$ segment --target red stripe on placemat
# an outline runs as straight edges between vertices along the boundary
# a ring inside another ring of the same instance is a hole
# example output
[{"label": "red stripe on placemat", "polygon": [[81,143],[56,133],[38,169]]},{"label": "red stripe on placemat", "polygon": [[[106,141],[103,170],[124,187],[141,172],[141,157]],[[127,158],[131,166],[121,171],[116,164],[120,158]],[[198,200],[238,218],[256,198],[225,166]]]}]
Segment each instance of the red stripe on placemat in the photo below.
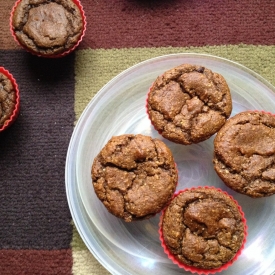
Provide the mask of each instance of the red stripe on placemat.
[{"label": "red stripe on placemat", "polygon": [[28,275],[33,275],[37,274],[42,275],[50,275],[54,274],[63,275],[67,275],[72,274],[72,253],[71,249],[55,250],[50,251],[40,250],[0,250],[0,275],[17,275],[21,274]]},{"label": "red stripe on placemat", "polygon": [[274,0],[258,1],[245,0],[241,1],[229,0],[225,1],[215,0],[187,0],[183,1],[171,0],[97,0],[93,1],[89,0],[81,0],[87,16],[87,29],[85,37],[81,44],[81,48],[113,48],[173,46],[177,47],[232,44],[237,44],[241,43],[252,44],[272,45],[274,43],[275,23]]},{"label": "red stripe on placemat", "polygon": [[[257,1],[245,0],[241,1],[229,0],[225,1],[215,0],[188,0],[184,1],[172,0],[97,0],[93,1],[89,0],[81,0],[87,19],[87,30],[84,38],[79,48],[107,48],[150,47],[173,46],[177,47],[232,44],[237,44],[241,43],[259,45],[274,45],[275,21],[274,0]],[[10,12],[15,1],[13,0],[1,1],[0,12],[1,25],[0,32],[1,38],[0,49],[17,49],[19,48],[13,39],[9,29],[9,22]]]}]

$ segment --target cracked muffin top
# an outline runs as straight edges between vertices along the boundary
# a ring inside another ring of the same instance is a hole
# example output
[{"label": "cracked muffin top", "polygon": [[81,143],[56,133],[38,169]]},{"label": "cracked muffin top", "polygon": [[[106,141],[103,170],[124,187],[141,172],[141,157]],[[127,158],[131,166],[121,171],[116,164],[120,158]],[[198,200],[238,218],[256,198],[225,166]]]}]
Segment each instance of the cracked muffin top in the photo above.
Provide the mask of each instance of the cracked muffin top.
[{"label": "cracked muffin top", "polygon": [[230,118],[218,133],[214,141],[214,167],[216,172],[226,185],[238,192],[253,197],[260,197],[269,196],[275,194],[275,118],[272,114],[253,111],[245,111]]},{"label": "cracked muffin top", "polygon": [[218,189],[214,188],[199,187],[185,190],[174,197],[169,205],[165,210],[162,219],[161,229],[162,231],[162,241],[172,257],[176,262],[201,269],[217,269],[224,265],[233,259],[244,243],[246,234],[246,228],[244,216],[239,207],[231,197]]},{"label": "cracked muffin top", "polygon": [[147,101],[147,110],[150,120],[157,131],[164,137],[174,142],[186,145],[203,141],[209,138],[219,130],[224,124],[231,113],[232,109],[232,102],[230,90],[223,76],[208,69],[202,66],[184,64],[167,71],[156,79],[149,91]]},{"label": "cracked muffin top", "polygon": [[12,18],[12,28],[18,42],[25,48],[33,53],[44,56],[51,56],[60,54],[73,48],[79,41],[84,29],[84,24],[80,9],[73,0],[21,0],[15,8]]},{"label": "cracked muffin top", "polygon": [[128,222],[142,219],[149,218],[162,210],[171,199],[176,188],[178,177],[175,163],[170,149],[161,141],[148,136],[140,135],[125,134],[120,136],[115,136],[110,139],[94,160],[91,172],[94,189],[98,197],[103,203],[110,213]]}]

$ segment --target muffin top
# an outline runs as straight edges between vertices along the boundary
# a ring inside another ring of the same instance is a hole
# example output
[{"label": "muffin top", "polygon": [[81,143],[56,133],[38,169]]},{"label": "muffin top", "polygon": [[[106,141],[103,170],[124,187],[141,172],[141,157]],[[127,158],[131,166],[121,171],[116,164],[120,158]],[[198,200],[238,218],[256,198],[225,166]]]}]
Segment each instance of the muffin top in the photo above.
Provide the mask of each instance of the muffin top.
[{"label": "muffin top", "polygon": [[12,115],[14,111],[16,103],[16,93],[14,89],[13,85],[10,79],[4,74],[0,72],[0,129],[4,124]]},{"label": "muffin top", "polygon": [[164,213],[162,221],[162,229],[164,242],[168,249],[175,257],[180,262],[187,265],[202,269],[215,269],[220,267],[232,259],[241,247],[245,236],[245,227],[242,215],[236,203],[229,196],[215,188],[202,188],[204,187],[187,190],[177,195],[168,206]]},{"label": "muffin top", "polygon": [[178,178],[174,160],[171,152],[167,146],[161,141],[148,136],[128,134],[124,135],[112,137],[94,160],[92,167],[92,180],[95,191],[98,197],[103,203],[110,213],[129,222],[150,217],[164,208],[172,197],[176,187]]},{"label": "muffin top", "polygon": [[236,115],[228,120],[227,122],[218,133],[214,141],[214,167],[217,173],[226,185],[238,192],[253,197],[258,197],[269,196],[275,193],[275,117],[271,114],[253,111],[246,111]]},{"label": "muffin top", "polygon": [[12,24],[15,35],[22,46],[23,46],[34,53],[48,56],[58,54],[72,48],[78,41],[83,31],[84,25],[80,10],[73,0],[53,0],[49,1],[43,0],[22,0],[15,9],[12,19]]},{"label": "muffin top", "polygon": [[202,66],[184,64],[165,72],[163,75],[158,77],[150,89],[147,101],[147,109],[149,117],[156,130],[160,132],[162,136],[174,142],[187,145],[200,142],[207,139],[219,130],[224,124],[226,120],[230,115],[232,110],[232,103],[230,90],[224,78],[219,73],[214,73],[210,70]]}]

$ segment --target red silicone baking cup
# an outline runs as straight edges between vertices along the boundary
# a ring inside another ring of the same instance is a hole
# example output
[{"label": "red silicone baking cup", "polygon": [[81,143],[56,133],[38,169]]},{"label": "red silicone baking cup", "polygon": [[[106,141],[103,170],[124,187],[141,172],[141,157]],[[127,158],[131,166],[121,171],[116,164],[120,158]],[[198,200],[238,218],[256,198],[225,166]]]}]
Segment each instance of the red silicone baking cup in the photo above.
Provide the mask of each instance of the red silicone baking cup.
[{"label": "red silicone baking cup", "polygon": [[86,31],[86,27],[87,25],[85,13],[83,9],[83,7],[80,1],[78,0],[73,0],[73,1],[79,9],[80,11],[83,23],[83,28],[80,36],[76,44],[71,48],[61,53],[57,54],[49,55],[41,54],[31,50],[24,45],[20,43],[20,42],[17,38],[14,31],[12,21],[13,15],[17,6],[22,0],[17,0],[17,1],[13,7],[11,12],[10,19],[10,30],[14,39],[17,43],[17,44],[23,48],[28,52],[32,54],[40,57],[51,58],[58,58],[63,57],[69,54],[75,50],[78,47],[84,36]]},{"label": "red silicone baking cup", "polygon": [[13,76],[9,71],[2,67],[0,67],[0,73],[1,73],[8,77],[12,84],[15,92],[15,100],[16,100],[14,109],[12,115],[6,120],[2,126],[0,126],[0,132],[4,131],[6,129],[14,123],[19,114],[20,101],[18,85],[17,85],[16,81]]},{"label": "red silicone baking cup", "polygon": [[231,260],[220,267],[216,269],[203,269],[190,266],[181,262],[176,258],[174,254],[171,253],[165,243],[163,235],[162,224],[164,214],[167,208],[167,206],[162,212],[162,214],[160,218],[159,229],[159,235],[161,243],[161,245],[163,248],[168,257],[173,263],[178,265],[181,268],[192,273],[203,274],[207,275],[208,274],[214,274],[225,270],[235,262],[242,252],[244,248],[246,242],[247,236],[247,223],[243,212],[240,206],[235,199],[226,192],[216,187],[201,186],[199,187],[195,187],[182,190],[181,190],[174,194],[173,199],[180,194],[184,192],[192,190],[207,189],[213,189],[226,195],[236,204],[242,217],[242,221],[244,225],[244,238],[242,244],[240,248],[235,255]]}]

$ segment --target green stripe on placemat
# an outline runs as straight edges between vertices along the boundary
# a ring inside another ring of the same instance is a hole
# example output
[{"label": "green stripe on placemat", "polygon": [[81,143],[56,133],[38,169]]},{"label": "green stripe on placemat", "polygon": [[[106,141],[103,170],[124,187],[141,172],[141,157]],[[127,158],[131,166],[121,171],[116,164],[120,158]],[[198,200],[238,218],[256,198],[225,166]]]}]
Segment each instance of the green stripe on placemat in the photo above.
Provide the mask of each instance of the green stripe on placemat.
[{"label": "green stripe on placemat", "polygon": [[195,47],[175,48],[169,47],[165,48],[135,48],[129,49],[91,50],[93,49],[79,50],[76,54],[76,67],[75,65],[76,80],[75,105],[76,119],[78,119],[83,110],[96,93],[110,80],[119,73],[133,65],[150,58],[156,57],[162,55],[176,53],[202,53],[214,55],[232,60],[241,64],[253,70],[265,78],[275,86],[275,80],[274,69],[271,64],[275,64],[275,46],[232,45],[227,46],[215,46]]},{"label": "green stripe on placemat", "polygon": [[[194,53],[202,53],[214,55],[232,60],[239,63],[260,74],[272,84],[275,85],[275,78],[273,64],[275,64],[275,46],[232,45],[227,46],[215,46],[199,47],[177,48],[168,47],[166,48],[143,48],[99,50],[85,49],[87,50],[81,50],[76,53],[76,62],[75,71],[76,75],[75,100],[76,121],[84,109],[89,102],[102,86],[103,86],[110,80],[119,73],[133,65],[150,58],[166,54],[191,52]],[[88,250],[85,246],[76,230],[74,230],[73,235],[72,247],[73,255],[73,274],[77,275],[88,274],[109,274],[97,261]]]}]

